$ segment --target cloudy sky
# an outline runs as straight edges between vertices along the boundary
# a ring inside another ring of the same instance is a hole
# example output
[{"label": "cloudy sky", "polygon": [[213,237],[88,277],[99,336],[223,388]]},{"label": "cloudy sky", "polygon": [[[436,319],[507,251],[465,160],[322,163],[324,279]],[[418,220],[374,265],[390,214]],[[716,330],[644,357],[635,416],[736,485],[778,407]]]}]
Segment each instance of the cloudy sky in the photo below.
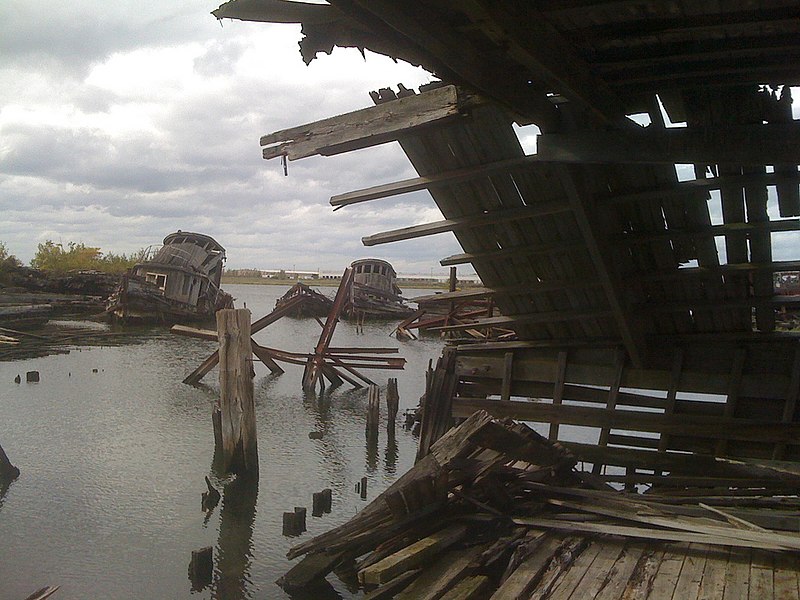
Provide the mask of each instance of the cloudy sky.
[{"label": "cloudy sky", "polygon": [[[221,0],[0,0],[0,242],[27,264],[43,241],[86,243],[107,252],[129,253],[159,242],[166,234],[179,229],[209,233],[228,249],[228,268],[276,268],[339,271],[357,257],[376,256],[391,261],[400,273],[446,273],[437,260],[460,250],[452,233],[365,249],[359,240],[365,235],[442,218],[426,191],[331,211],[328,201],[331,195],[416,175],[396,143],[334,157],[314,157],[289,163],[289,177],[284,177],[280,160],[263,161],[259,144],[260,135],[372,105],[367,92],[401,83],[412,89],[433,79],[425,71],[368,52],[365,60],[356,49],[335,49],[331,56],[321,55],[307,67],[302,61],[297,44],[301,37],[299,26],[225,21],[221,24],[210,13]],[[796,234],[775,236],[776,259],[799,258]],[[714,222],[721,222],[718,198],[709,204]],[[795,90],[795,117],[800,109],[800,90]],[[776,215],[774,194],[769,205],[771,217]]]},{"label": "cloudy sky", "polygon": [[209,13],[221,3],[216,0],[70,0],[1,0],[0,13],[0,240],[26,264],[42,241],[81,242],[107,252],[128,253],[158,242],[177,228],[210,234],[227,248],[229,269],[247,267],[340,270],[354,259],[370,255],[388,259],[402,273],[444,272],[437,259],[460,250],[452,234],[370,248],[362,247],[361,236],[442,218],[427,192],[367,203],[333,212],[327,201],[334,194],[416,175],[397,143],[331,158],[315,157],[289,163],[289,176],[285,178],[279,160],[263,161],[258,140],[264,134],[372,105],[368,91],[401,83],[414,88],[434,78],[420,69],[368,53],[365,60],[357,50],[337,49],[305,66],[296,45],[301,37],[299,26],[218,21]]}]

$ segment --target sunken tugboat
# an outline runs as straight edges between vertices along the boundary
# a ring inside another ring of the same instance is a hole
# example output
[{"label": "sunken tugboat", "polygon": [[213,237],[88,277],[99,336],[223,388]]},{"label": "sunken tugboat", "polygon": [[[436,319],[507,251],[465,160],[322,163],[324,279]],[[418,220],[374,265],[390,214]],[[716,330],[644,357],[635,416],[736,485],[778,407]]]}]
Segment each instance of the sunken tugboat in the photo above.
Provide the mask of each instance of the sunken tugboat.
[{"label": "sunken tugboat", "polygon": [[109,297],[106,310],[112,319],[127,322],[156,322],[171,323],[210,320],[218,309],[232,307],[233,298],[219,288],[225,259],[225,249],[211,237],[203,234],[178,231],[166,236],[161,247],[148,252],[149,258],[133,266],[122,278],[116,291]]},{"label": "sunken tugboat", "polygon": [[395,271],[391,264],[383,260],[370,258],[353,261],[351,265],[354,274],[349,303],[345,310],[347,316],[365,316],[391,318],[409,316],[413,311],[401,296],[402,292],[396,282],[397,276]]}]

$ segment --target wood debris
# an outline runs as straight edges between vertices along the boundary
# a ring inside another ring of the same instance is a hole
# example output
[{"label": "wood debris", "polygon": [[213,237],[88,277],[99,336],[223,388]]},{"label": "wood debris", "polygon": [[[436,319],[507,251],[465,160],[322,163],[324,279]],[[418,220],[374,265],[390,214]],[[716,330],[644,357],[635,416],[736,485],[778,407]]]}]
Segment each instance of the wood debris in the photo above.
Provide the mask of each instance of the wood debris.
[{"label": "wood debris", "polygon": [[[725,582],[725,572],[751,566],[750,560],[783,561],[786,577],[794,582],[793,594],[784,597],[797,598],[800,540],[800,498],[786,495],[766,503],[770,477],[780,491],[788,480],[800,485],[800,474],[773,465],[749,466],[763,495],[750,496],[739,493],[747,486],[740,480],[728,495],[689,497],[667,493],[631,493],[613,488],[595,476],[576,470],[576,460],[565,446],[547,439],[522,423],[496,419],[479,410],[437,440],[415,466],[346,523],[290,549],[288,558],[304,557],[278,582],[289,591],[318,582],[342,564],[354,564],[359,583],[369,598],[508,598],[593,597],[604,589],[603,598],[645,597],[663,582],[674,565],[691,570],[710,587]],[[699,597],[697,588],[680,597]]]}]

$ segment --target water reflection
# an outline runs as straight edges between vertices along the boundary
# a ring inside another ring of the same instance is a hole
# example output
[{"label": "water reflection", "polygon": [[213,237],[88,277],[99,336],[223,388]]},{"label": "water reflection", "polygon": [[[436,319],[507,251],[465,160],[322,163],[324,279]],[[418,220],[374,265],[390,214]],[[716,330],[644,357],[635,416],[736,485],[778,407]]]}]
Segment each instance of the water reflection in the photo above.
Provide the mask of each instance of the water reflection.
[{"label": "water reflection", "polygon": [[385,453],[385,470],[387,474],[394,474],[396,471],[399,452],[395,429],[392,425],[387,429],[387,443]]},{"label": "water reflection", "polygon": [[253,594],[248,589],[251,583],[250,570],[253,560],[253,546],[252,539],[255,520],[258,491],[258,478],[253,476],[239,476],[225,486],[222,498],[217,554],[217,576],[215,581],[213,597],[220,600],[234,600],[252,598]]}]

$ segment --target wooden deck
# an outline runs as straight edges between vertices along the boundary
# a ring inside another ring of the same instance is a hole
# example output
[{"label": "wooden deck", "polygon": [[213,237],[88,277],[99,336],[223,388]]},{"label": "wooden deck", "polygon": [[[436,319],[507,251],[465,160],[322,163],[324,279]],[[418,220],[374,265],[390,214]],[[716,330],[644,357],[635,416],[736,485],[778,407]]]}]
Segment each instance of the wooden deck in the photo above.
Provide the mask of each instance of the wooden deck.
[{"label": "wooden deck", "polygon": [[[544,575],[540,584],[533,588],[530,597],[554,600],[583,600],[588,599],[619,600],[623,599],[680,600],[708,599],[721,600],[788,600],[800,597],[799,587],[800,559],[797,554],[785,554],[740,548],[728,549],[699,544],[673,543],[654,544],[607,538],[588,541],[587,545],[557,577],[551,581]],[[564,543],[568,538],[562,535],[559,539]]]}]

